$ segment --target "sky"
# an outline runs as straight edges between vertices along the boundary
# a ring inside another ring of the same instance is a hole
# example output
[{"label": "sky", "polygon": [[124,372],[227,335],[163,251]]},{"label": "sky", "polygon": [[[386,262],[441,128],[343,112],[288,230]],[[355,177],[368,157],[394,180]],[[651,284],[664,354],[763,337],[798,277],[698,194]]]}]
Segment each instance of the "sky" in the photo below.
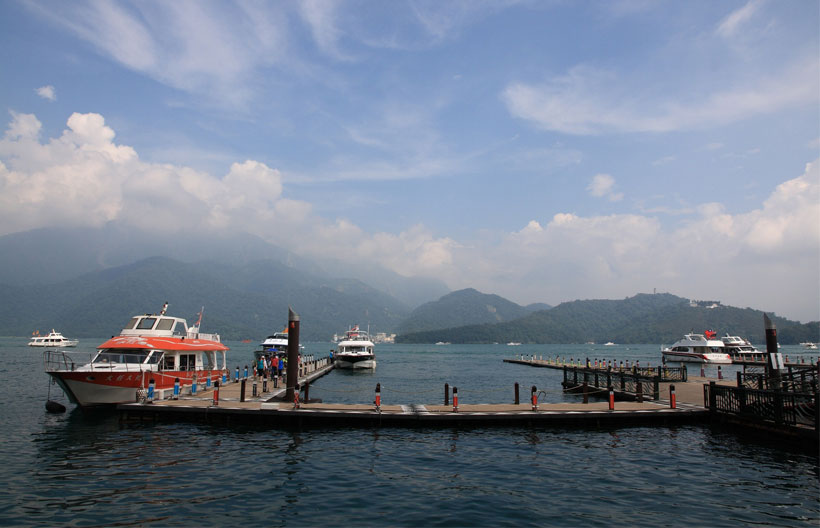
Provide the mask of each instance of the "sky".
[{"label": "sky", "polygon": [[50,226],[100,226],[111,221],[162,232],[251,233],[303,256],[375,263],[404,275],[439,278],[453,290],[470,287],[523,304],[624,297],[655,291],[765,310],[800,321],[820,320],[820,4],[813,0],[667,1],[357,1],[243,2],[181,1],[5,1],[0,7],[0,236]]}]

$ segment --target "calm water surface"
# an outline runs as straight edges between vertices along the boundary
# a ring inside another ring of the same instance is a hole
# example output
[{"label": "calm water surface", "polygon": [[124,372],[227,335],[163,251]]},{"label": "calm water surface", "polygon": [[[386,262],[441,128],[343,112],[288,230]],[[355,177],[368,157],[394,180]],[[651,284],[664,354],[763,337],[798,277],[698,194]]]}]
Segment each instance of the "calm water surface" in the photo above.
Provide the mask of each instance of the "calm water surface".
[{"label": "calm water surface", "polygon": [[[595,429],[518,428],[424,429],[314,429],[228,428],[192,424],[120,425],[115,414],[74,411],[54,416],[43,411],[50,385],[42,371],[41,351],[27,348],[25,339],[0,337],[3,437],[0,464],[5,491],[0,497],[0,525],[93,526],[206,526],[245,523],[279,526],[546,526],[681,526],[818,526],[820,518],[818,457],[779,448],[778,444],[702,427]],[[653,365],[659,363],[659,346],[466,346],[378,345],[378,366],[374,373],[333,372],[311,386],[311,397],[337,402],[370,403],[376,383],[381,383],[383,403],[440,403],[445,382],[458,387],[462,403],[512,402],[514,382],[544,390],[542,401],[575,401],[560,392],[560,372],[501,363],[501,359],[516,354],[639,360]],[[255,344],[230,343],[229,365],[250,363]],[[306,344],[308,353],[326,355],[330,344]],[[102,339],[81,341],[78,354],[89,353]],[[52,398],[66,402],[60,390],[52,386]],[[801,349],[784,347],[784,354],[799,354]]]}]

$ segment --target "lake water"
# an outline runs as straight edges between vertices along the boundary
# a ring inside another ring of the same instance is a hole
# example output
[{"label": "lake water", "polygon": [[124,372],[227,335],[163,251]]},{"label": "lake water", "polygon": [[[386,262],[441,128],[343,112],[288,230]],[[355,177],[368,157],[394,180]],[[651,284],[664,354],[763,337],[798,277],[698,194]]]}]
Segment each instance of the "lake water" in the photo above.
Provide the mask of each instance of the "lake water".
[{"label": "lake water", "polygon": [[[42,368],[42,351],[28,348],[24,338],[0,338],[2,358],[0,421],[3,425],[0,473],[5,489],[0,498],[0,526],[211,526],[242,523],[281,526],[729,526],[748,525],[817,527],[820,520],[820,474],[817,456],[781,448],[778,443],[701,426],[590,429],[545,427],[402,429],[398,428],[320,429],[233,428],[188,424],[120,424],[115,413],[84,413],[70,406],[66,414],[50,415],[43,408],[50,387]],[[328,402],[372,403],[376,383],[381,383],[383,403],[441,403],[444,383],[458,387],[461,403],[512,403],[514,382],[521,383],[523,399],[533,384],[546,393],[542,401],[576,401],[576,397],[560,393],[561,372],[502,363],[514,354],[627,360],[656,365],[660,361],[659,346],[475,345],[378,345],[375,372],[333,372],[312,384],[310,395]],[[250,364],[254,344],[230,343],[229,366]],[[332,345],[307,343],[305,352],[325,356]],[[90,353],[102,340],[83,339],[77,353]],[[52,398],[67,403],[57,386],[51,388]],[[801,353],[799,347],[783,347],[792,358]]]}]

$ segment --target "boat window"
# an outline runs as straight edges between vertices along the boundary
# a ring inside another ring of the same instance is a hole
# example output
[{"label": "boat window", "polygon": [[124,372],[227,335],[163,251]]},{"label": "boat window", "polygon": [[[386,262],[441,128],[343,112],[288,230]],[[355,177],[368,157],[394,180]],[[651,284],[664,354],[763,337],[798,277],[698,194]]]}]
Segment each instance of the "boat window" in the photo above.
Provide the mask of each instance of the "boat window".
[{"label": "boat window", "polygon": [[138,317],[133,317],[126,325],[123,329],[134,329],[139,319]]},{"label": "boat window", "polygon": [[203,361],[202,368],[207,370],[211,370],[215,368],[215,352],[208,352],[201,355]]},{"label": "boat window", "polygon": [[163,353],[160,351],[153,351],[148,358],[148,359],[146,363],[151,364],[155,364],[159,363],[159,362],[162,357]]},{"label": "boat window", "polygon": [[171,330],[175,321],[174,319],[162,318],[156,326],[156,330],[160,330],[167,331]]},{"label": "boat window", "polygon": [[179,357],[180,362],[178,370],[183,371],[190,371],[196,369],[196,356],[193,354],[181,354]]},{"label": "boat window", "polygon": [[139,323],[137,327],[138,330],[148,330],[152,329],[157,319],[153,317],[147,317],[142,319]]},{"label": "boat window", "polygon": [[166,355],[163,359],[162,365],[162,369],[165,370],[175,370],[175,357],[171,355]]},{"label": "boat window", "polygon": [[140,364],[144,362],[150,351],[139,349],[102,349],[92,362],[106,364],[117,363]]},{"label": "boat window", "polygon": [[183,335],[187,335],[187,331],[185,323],[182,321],[176,321],[176,325],[174,327],[173,332],[174,334]]}]

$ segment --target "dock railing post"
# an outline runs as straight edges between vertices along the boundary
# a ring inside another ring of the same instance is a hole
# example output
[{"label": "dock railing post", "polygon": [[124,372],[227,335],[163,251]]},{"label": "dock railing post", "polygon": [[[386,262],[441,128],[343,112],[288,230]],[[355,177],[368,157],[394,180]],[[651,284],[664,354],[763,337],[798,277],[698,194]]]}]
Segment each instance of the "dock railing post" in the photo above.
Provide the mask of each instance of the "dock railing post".
[{"label": "dock railing post", "polygon": [[531,393],[532,409],[533,411],[537,411],[538,409],[537,389],[535,385],[533,385],[531,390],[532,394]]},{"label": "dock railing post", "polygon": [[716,381],[710,381],[708,386],[709,396],[709,407],[710,413],[714,415],[716,413],[717,409]]},{"label": "dock railing post", "polygon": [[588,385],[587,381],[584,381],[582,386],[583,394],[583,403],[588,405],[589,399],[588,389]]},{"label": "dock railing post", "polygon": [[289,306],[288,329],[288,348],[287,355],[286,388],[287,386],[285,397],[286,401],[294,401],[298,394],[296,387],[298,383],[299,371],[299,347],[300,317]]},{"label": "dock railing post", "polygon": [[660,396],[660,387],[659,389],[661,375],[660,374],[660,369],[658,369],[658,374],[654,377],[653,388],[653,399],[654,401],[658,401]]}]

